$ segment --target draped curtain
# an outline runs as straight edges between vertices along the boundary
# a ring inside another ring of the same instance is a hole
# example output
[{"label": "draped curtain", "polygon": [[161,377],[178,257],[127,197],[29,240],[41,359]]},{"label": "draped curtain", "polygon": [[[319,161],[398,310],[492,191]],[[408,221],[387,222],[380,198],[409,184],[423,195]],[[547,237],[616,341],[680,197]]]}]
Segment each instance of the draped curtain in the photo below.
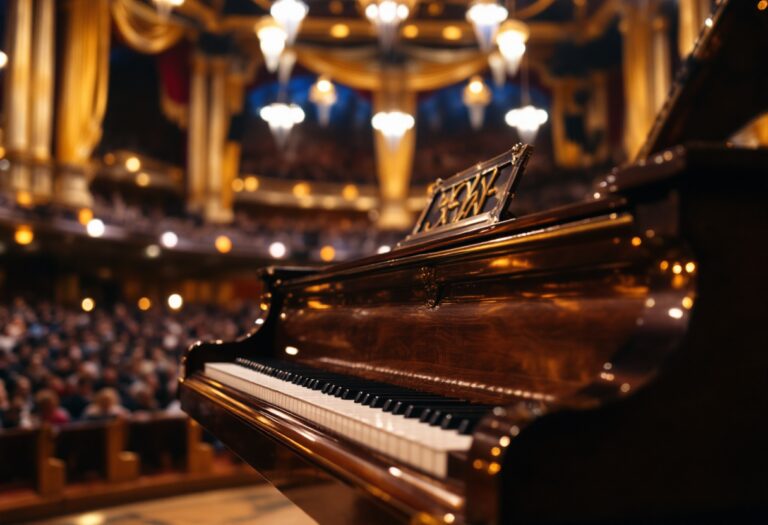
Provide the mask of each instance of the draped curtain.
[{"label": "draped curtain", "polygon": [[154,9],[135,0],[112,0],[112,12],[117,28],[122,36],[131,47],[142,53],[155,54],[168,49],[179,41],[184,34],[184,27],[170,23],[160,17]]},{"label": "draped curtain", "polygon": [[67,164],[85,164],[101,137],[101,128],[107,101],[110,37],[110,15],[107,0],[70,0],[66,26],[67,33],[62,68],[62,80],[58,111],[57,142],[57,155],[60,162]]}]

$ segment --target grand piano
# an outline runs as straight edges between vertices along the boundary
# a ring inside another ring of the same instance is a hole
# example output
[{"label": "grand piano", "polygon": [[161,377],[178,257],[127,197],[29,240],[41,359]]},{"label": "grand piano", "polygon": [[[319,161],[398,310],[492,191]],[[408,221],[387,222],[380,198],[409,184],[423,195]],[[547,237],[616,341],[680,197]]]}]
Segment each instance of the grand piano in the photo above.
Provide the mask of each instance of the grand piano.
[{"label": "grand piano", "polygon": [[596,185],[596,199],[514,218],[514,187],[531,149],[523,145],[460,176],[459,183],[492,172],[503,187],[486,201],[498,212],[474,221],[471,209],[452,228],[440,213],[441,200],[435,197],[412,234],[392,252],[318,270],[275,268],[264,269],[260,314],[251,333],[237,342],[198,342],[185,354],[179,392],[183,409],[252,466],[318,522],[332,524],[405,523],[417,524],[502,523],[767,523],[768,512],[768,151],[732,147],[731,135],[768,107],[768,10],[759,10],[756,0],[722,1],[687,62],[637,161],[608,173]]}]

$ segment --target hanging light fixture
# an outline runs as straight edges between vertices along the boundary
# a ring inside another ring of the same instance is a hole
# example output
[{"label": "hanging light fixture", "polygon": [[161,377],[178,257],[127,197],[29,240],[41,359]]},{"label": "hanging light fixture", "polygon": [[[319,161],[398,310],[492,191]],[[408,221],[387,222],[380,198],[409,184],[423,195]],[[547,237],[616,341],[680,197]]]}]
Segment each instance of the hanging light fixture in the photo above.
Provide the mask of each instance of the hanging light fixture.
[{"label": "hanging light fixture", "polygon": [[285,49],[279,58],[278,69],[278,81],[281,86],[286,86],[290,79],[291,74],[297,59],[296,53],[291,49]]},{"label": "hanging light fixture", "polygon": [[376,113],[372,119],[372,124],[373,128],[381,133],[391,150],[396,150],[399,143],[406,132],[414,127],[415,123],[413,115],[397,110],[395,111],[388,111]]},{"label": "hanging light fixture", "polygon": [[485,52],[489,52],[492,48],[495,37],[500,24],[507,18],[508,12],[506,8],[500,5],[493,0],[477,0],[467,9],[466,17],[473,25],[480,49]]},{"label": "hanging light fixture", "polygon": [[300,28],[302,22],[306,16],[309,9],[306,3],[301,0],[277,0],[270,6],[270,14],[285,30],[287,37],[287,42],[290,46],[293,44]]},{"label": "hanging light fixture", "polygon": [[160,17],[164,19],[168,19],[173,9],[179,7],[184,4],[185,0],[153,0],[157,10]]},{"label": "hanging light fixture", "polygon": [[488,59],[489,67],[491,71],[494,84],[498,87],[502,87],[506,81],[506,69],[505,62],[502,56],[497,50],[488,55]]},{"label": "hanging light fixture", "polygon": [[262,119],[268,123],[271,132],[279,148],[283,148],[290,132],[295,125],[303,122],[305,115],[301,107],[295,104],[289,104],[276,102],[262,108],[259,113]]},{"label": "hanging light fixture", "polygon": [[381,46],[386,50],[391,49],[395,41],[399,24],[406,19],[415,7],[417,0],[359,0],[366,17],[375,27],[378,34]]},{"label": "hanging light fixture", "polygon": [[268,71],[273,73],[278,69],[280,57],[286,47],[287,35],[285,29],[273,19],[268,17],[258,24],[256,30],[260,45]]},{"label": "hanging light fixture", "polygon": [[535,141],[539,128],[549,119],[546,110],[536,107],[532,104],[530,96],[529,78],[527,64],[524,64],[522,70],[522,81],[521,108],[509,110],[505,116],[505,120],[508,125],[515,128],[521,140],[526,143],[531,144]]},{"label": "hanging light fixture", "polygon": [[500,28],[496,36],[496,43],[504,60],[508,74],[514,76],[518,70],[523,56],[526,50],[526,43],[529,37],[530,32],[528,26],[524,23],[518,20],[507,20]]},{"label": "hanging light fixture", "polygon": [[322,127],[327,127],[330,121],[330,116],[331,108],[337,100],[337,94],[335,86],[326,76],[321,76],[312,86],[310,90],[309,99],[316,105],[318,113],[318,118],[319,122]]},{"label": "hanging light fixture", "polygon": [[474,130],[478,130],[482,127],[484,120],[485,109],[491,101],[492,95],[490,90],[479,75],[475,75],[470,80],[463,90],[463,102],[468,107],[471,125]]},{"label": "hanging light fixture", "polygon": [[540,126],[547,122],[548,118],[547,112],[530,104],[519,108],[510,110],[505,117],[506,123],[511,127],[515,127],[522,141],[529,144],[534,142]]}]

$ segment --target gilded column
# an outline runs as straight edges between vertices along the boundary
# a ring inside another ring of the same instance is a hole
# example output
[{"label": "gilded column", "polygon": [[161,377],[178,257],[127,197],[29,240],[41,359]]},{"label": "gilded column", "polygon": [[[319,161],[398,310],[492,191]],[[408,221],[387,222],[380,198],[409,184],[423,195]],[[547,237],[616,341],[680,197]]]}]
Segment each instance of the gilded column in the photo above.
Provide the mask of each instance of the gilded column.
[{"label": "gilded column", "polygon": [[[377,173],[379,180],[382,201],[378,226],[384,229],[407,229],[413,225],[413,218],[407,208],[407,204],[416,140],[416,132],[415,127],[407,131],[393,149],[381,132],[374,131],[374,140],[376,156]],[[374,112],[398,110],[416,117],[416,92],[404,89],[403,72],[383,71],[382,76],[381,89],[374,92],[373,107]]]},{"label": "gilded column", "polygon": [[33,0],[9,0],[8,9],[6,50],[9,60],[5,75],[4,103],[5,113],[5,149],[14,161],[11,166],[9,179],[3,185],[13,190],[30,190],[29,169],[26,158],[29,146],[29,99],[31,75]]},{"label": "gilded column", "polygon": [[[241,153],[241,141],[230,136],[227,129],[223,157],[221,189],[221,204],[223,212],[231,217],[233,216],[234,194],[232,187],[232,183],[239,173]],[[240,73],[230,73],[227,78],[226,91],[228,122],[227,128],[231,125],[231,117],[243,111],[245,90],[246,76]]]},{"label": "gilded column", "polygon": [[107,0],[71,0],[66,4],[68,9],[57,118],[56,139],[56,156],[60,166],[54,196],[60,203],[72,206],[88,206],[93,201],[88,188],[91,153],[101,138],[102,124],[107,102],[110,37],[111,29],[109,7]]},{"label": "gilded column", "polygon": [[652,81],[653,66],[651,21],[649,16],[650,8],[647,2],[626,2],[624,6],[621,28],[623,35],[623,69],[625,96],[625,147],[628,157],[633,158],[639,150],[644,142],[653,120],[654,108],[654,93]]},{"label": "gilded column", "polygon": [[192,63],[192,74],[190,94],[187,159],[187,206],[189,211],[199,213],[203,211],[206,190],[205,179],[207,167],[207,148],[206,150],[208,101],[207,61],[203,55],[194,55]]},{"label": "gilded column", "polygon": [[207,146],[207,162],[206,193],[204,214],[207,220],[214,222],[228,222],[232,220],[232,210],[223,208],[224,153],[229,117],[227,105],[227,76],[228,64],[225,59],[211,61],[209,112]]},{"label": "gilded column", "polygon": [[658,113],[666,100],[671,84],[671,66],[670,45],[668,31],[668,24],[666,20],[663,16],[657,16],[653,21],[652,25],[653,65],[652,69],[653,79],[653,93],[654,99],[652,107],[654,114]]},{"label": "gilded column", "polygon": [[32,179],[32,191],[35,197],[47,200],[51,197],[53,188],[53,175],[51,165],[51,147],[52,141],[55,52],[55,0],[36,0],[35,11],[31,93],[30,103],[30,151],[35,161]]},{"label": "gilded column", "polygon": [[711,13],[711,0],[679,0],[679,18],[678,45],[680,56],[686,56],[691,52],[706,19]]}]

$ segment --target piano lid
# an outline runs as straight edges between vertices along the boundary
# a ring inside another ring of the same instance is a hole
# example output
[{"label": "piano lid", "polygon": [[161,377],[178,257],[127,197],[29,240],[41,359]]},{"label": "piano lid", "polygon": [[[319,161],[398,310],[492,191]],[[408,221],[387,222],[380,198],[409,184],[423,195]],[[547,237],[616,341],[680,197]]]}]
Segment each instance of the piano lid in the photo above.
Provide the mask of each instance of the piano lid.
[{"label": "piano lid", "polygon": [[751,120],[768,110],[768,9],[759,9],[763,4],[755,0],[721,0],[717,9],[704,27],[693,51],[684,64],[636,160],[644,159],[656,152],[685,142],[698,141],[723,142]]}]

